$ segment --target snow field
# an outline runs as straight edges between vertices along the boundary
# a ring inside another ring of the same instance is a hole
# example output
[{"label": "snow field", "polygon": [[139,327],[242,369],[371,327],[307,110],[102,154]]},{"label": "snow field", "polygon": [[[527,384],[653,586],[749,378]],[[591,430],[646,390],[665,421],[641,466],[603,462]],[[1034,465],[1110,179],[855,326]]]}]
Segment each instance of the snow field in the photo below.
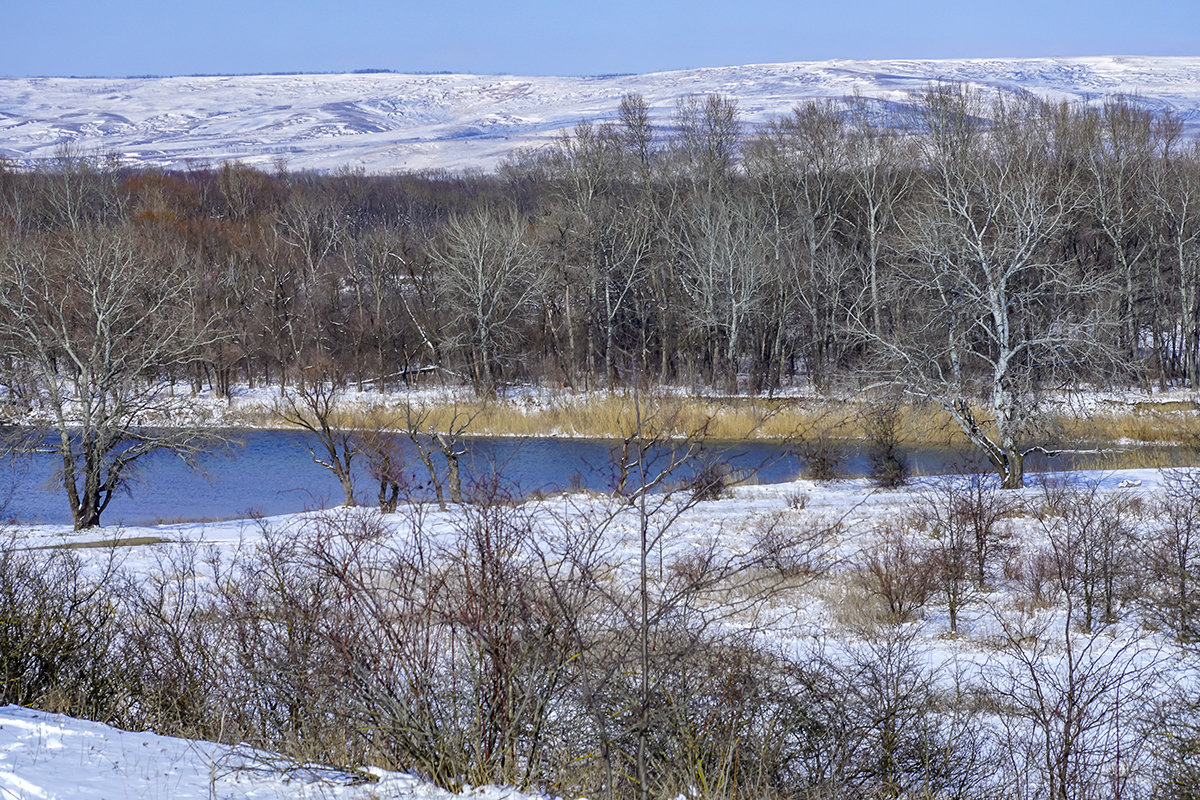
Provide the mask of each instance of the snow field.
[{"label": "snow field", "polygon": [[[951,636],[945,606],[933,596],[904,621],[882,619],[876,595],[864,582],[864,560],[888,529],[913,511],[944,478],[921,478],[898,490],[877,490],[866,479],[734,487],[723,500],[663,507],[658,513],[671,524],[650,530],[663,535],[649,553],[651,569],[680,570],[699,554],[716,552],[769,572],[757,559],[772,542],[805,540],[784,589],[757,596],[761,582],[735,576],[700,602],[729,604],[715,624],[728,633],[751,632],[759,646],[806,664],[818,662],[849,673],[893,646],[913,676],[928,678],[936,691],[950,695],[1003,684],[1025,691],[1032,675],[1053,684],[1070,663],[1102,698],[1115,689],[1106,683],[1110,672],[1120,671],[1127,694],[1141,699],[1196,687],[1196,671],[1169,633],[1146,623],[1133,608],[1119,609],[1119,619],[1086,633],[1070,620],[1062,599],[1033,603],[1020,579],[998,578],[984,591],[971,594],[959,612],[959,633]],[[382,774],[378,783],[358,785],[327,771],[295,769],[265,754],[206,743],[122,732],[100,725],[11,707],[0,713],[0,785],[21,797],[206,796],[216,786],[220,797],[442,797],[447,795],[404,775]],[[119,537],[162,537],[170,543],[118,549],[122,568],[132,574],[154,575],[171,549],[188,542],[228,561],[257,552],[264,531],[293,532],[299,542],[306,528],[323,518],[375,515],[369,508],[292,515],[264,520],[133,528],[119,531]],[[614,580],[636,588],[640,519],[635,509],[619,507],[610,497],[568,494],[529,502],[520,510],[544,528],[534,540],[549,541],[560,531],[602,523],[605,557],[616,569]],[[1095,486],[1095,498],[1134,500],[1148,508],[1162,493],[1169,474],[1151,469],[1066,475],[1072,484]],[[432,547],[451,547],[461,524],[459,509],[428,508],[388,516],[383,525],[400,537],[416,521]],[[1034,520],[1045,490],[1033,486],[1017,493],[1026,507],[1006,521],[1017,545],[1028,554],[1048,547],[1048,528]],[[1089,741],[1104,749],[1137,736],[1135,727],[1122,728],[1130,711],[1104,711],[1102,702],[1087,721]],[[44,547],[76,542],[88,536],[46,526],[16,530],[23,545]],[[970,723],[1025,742],[1031,735],[1006,714],[987,712],[972,718]],[[101,548],[76,551],[98,571],[110,555]],[[1144,516],[1140,525],[1158,524]],[[743,604],[742,595],[760,599]]]},{"label": "snow field", "polygon": [[842,98],[856,92],[901,110],[911,94],[938,80],[965,82],[986,89],[1030,92],[1055,100],[1094,102],[1118,93],[1136,94],[1153,109],[1173,109],[1193,128],[1200,108],[1200,59],[1124,56],[1089,58],[835,61],[717,67],[637,75],[582,77],[378,74],[132,78],[0,78],[0,155],[27,165],[54,158],[65,142],[85,152],[116,152],[129,165],[186,169],[197,163],[216,165],[233,159],[267,169],[282,161],[291,169],[328,171],[349,167],[374,172],[436,168],[492,168],[517,148],[545,144],[583,119],[610,119],[624,94],[639,93],[647,99],[655,125],[668,125],[677,98],[692,94],[722,94],[736,99],[747,123],[755,125],[790,112],[793,105],[810,98]]}]

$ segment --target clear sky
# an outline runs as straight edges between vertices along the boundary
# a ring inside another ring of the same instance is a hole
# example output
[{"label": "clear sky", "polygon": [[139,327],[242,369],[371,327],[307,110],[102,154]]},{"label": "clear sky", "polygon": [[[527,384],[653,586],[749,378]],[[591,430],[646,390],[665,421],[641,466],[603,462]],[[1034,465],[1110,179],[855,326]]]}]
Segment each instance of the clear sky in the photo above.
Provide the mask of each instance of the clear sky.
[{"label": "clear sky", "polygon": [[568,75],[644,72],[703,66],[845,58],[925,58],[1120,55],[1200,55],[1200,2],[1193,0],[853,0],[744,0],[740,2],[651,0],[495,0],[426,0],[422,2],[371,0],[5,0],[0,7],[0,75],[120,76],[210,73],[335,72],[374,68],[399,70]]}]

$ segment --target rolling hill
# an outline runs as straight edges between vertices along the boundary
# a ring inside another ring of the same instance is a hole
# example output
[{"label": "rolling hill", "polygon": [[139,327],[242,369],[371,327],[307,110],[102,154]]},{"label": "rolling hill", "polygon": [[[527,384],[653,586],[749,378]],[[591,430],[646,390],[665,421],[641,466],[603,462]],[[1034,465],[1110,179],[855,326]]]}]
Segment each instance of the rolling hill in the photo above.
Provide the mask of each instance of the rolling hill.
[{"label": "rolling hill", "polygon": [[57,156],[66,142],[84,153],[115,152],[127,163],[176,168],[238,160],[264,168],[283,163],[291,170],[358,168],[371,172],[434,168],[492,168],[513,149],[545,143],[580,120],[612,117],[621,97],[631,91],[645,96],[657,124],[667,124],[677,98],[685,95],[718,93],[737,99],[745,121],[752,126],[788,112],[797,102],[814,97],[841,97],[857,92],[885,103],[902,105],[932,81],[945,80],[1075,102],[1097,102],[1117,93],[1137,94],[1148,107],[1175,111],[1193,133],[1200,127],[1200,58],[1096,57],[1086,58],[852,61],[803,62],[695,69],[635,75],[584,77],[388,73],[140,78],[0,78],[0,154],[26,167]]}]

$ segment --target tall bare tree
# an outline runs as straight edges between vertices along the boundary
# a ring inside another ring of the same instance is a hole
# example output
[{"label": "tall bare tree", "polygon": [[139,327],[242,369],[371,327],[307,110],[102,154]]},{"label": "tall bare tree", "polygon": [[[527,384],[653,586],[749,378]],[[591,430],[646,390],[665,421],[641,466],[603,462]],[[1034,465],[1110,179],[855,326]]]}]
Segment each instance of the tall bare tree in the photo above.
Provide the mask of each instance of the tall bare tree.
[{"label": "tall bare tree", "polygon": [[856,236],[865,277],[865,287],[871,327],[876,335],[883,336],[885,310],[880,288],[884,262],[889,250],[888,236],[894,234],[896,213],[912,185],[912,172],[907,166],[913,155],[910,140],[901,133],[894,118],[875,119],[877,111],[866,97],[854,97],[850,109],[850,122],[847,141],[847,161],[852,188],[850,200]]},{"label": "tall bare tree", "polygon": [[1149,232],[1153,207],[1147,183],[1153,172],[1160,128],[1155,125],[1153,115],[1131,98],[1120,96],[1107,101],[1091,122],[1092,141],[1085,157],[1090,185],[1085,195],[1095,229],[1107,246],[1106,250],[1121,286],[1121,344],[1131,365],[1141,362],[1141,332],[1153,322],[1147,318],[1145,298],[1149,287],[1145,278],[1154,250],[1155,239]]},{"label": "tall bare tree", "polygon": [[446,308],[455,316],[450,321],[470,359],[473,382],[480,391],[489,392],[494,390],[518,332],[522,316],[529,312],[542,287],[541,273],[537,270],[526,234],[526,224],[514,208],[502,210],[482,208],[470,214],[454,216],[447,223],[442,241],[431,255],[439,295],[446,299]]},{"label": "tall bare tree", "polygon": [[[175,395],[163,375],[184,371],[215,336],[194,314],[188,302],[190,278],[176,254],[126,228],[98,230],[83,226],[76,233],[28,238],[9,248],[0,261],[0,340],[11,363],[24,372],[36,418],[42,420],[29,435],[53,448],[61,462],[60,476],[76,530],[97,526],[114,493],[126,485],[136,464],[149,453],[166,450],[190,459],[199,453],[208,435],[198,428],[178,425],[188,400]],[[12,446],[29,447],[28,440]],[[153,427],[171,421],[172,427]]]},{"label": "tall bare tree", "polygon": [[727,195],[703,194],[688,204],[688,212],[675,232],[680,260],[679,279],[691,312],[689,326],[700,343],[698,350],[707,349],[713,377],[722,380],[727,390],[736,392],[740,356],[751,325],[760,310],[764,290],[768,284],[766,257],[762,250],[764,242],[763,225],[752,204]]},{"label": "tall bare tree", "polygon": [[1112,321],[1105,304],[1111,288],[1108,275],[1072,269],[1059,246],[1075,209],[1070,175],[1056,156],[1051,109],[1034,100],[997,98],[989,102],[972,89],[952,84],[931,87],[922,104],[925,156],[922,202],[912,205],[902,223],[906,264],[893,275],[891,291],[902,321],[892,333],[876,337],[871,319],[860,320],[859,330],[879,347],[887,379],[914,397],[934,402],[948,413],[969,441],[985,455],[1007,489],[1023,485],[1025,455],[1044,446],[1042,402],[1046,388],[1063,388],[1112,357]]},{"label": "tall bare tree", "polygon": [[1174,137],[1164,136],[1164,152],[1161,158],[1155,160],[1150,176],[1152,201],[1160,226],[1161,259],[1165,269],[1174,273],[1175,299],[1178,317],[1168,328],[1173,334],[1173,373],[1186,379],[1192,388],[1200,387],[1200,143],[1193,141],[1179,145],[1176,153],[1171,147]]}]

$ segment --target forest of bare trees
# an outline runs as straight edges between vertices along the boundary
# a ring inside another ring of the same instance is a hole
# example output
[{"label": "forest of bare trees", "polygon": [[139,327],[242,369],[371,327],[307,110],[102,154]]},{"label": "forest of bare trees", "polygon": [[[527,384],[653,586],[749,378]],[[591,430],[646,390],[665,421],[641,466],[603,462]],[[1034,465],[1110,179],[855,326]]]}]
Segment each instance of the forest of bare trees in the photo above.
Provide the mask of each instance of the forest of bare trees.
[{"label": "forest of bare trees", "polygon": [[[611,122],[581,124],[552,147],[521,153],[492,174],[323,175],[260,171],[236,164],[167,174],[69,153],[44,170],[0,172],[0,227],[7,273],[62,261],[102,240],[139,253],[134,270],[156,269],[194,313],[196,351],[184,363],[166,358],[162,373],[225,393],[233,383],[286,383],[313,361],[334,360],[353,382],[391,386],[422,380],[469,383],[486,393],[506,383],[530,381],[581,388],[654,382],[714,391],[771,391],[801,382],[832,390],[893,378],[949,403],[987,387],[989,409],[1001,414],[1031,388],[1069,383],[1196,385],[1200,344],[1200,153],[1176,120],[1121,97],[1088,107],[1056,105],[1022,96],[992,96],[951,84],[933,86],[903,115],[866,99],[807,103],[761,130],[741,125],[735,103],[718,97],[687,98],[667,126],[652,126],[643,100],[627,96]],[[27,377],[9,353],[4,380],[20,397]]]},{"label": "forest of bare trees", "polygon": [[735,102],[718,96],[683,98],[666,125],[655,126],[641,97],[626,96],[610,121],[582,123],[550,147],[521,152],[494,173],[373,175],[264,172],[237,164],[166,173],[64,151],[56,163],[30,172],[0,166],[0,377],[10,418],[49,418],[77,527],[94,525],[132,460],[160,448],[188,457],[199,442],[191,433],[150,434],[151,422],[169,420],[180,383],[228,397],[234,385],[304,389],[307,377],[383,390],[430,383],[472,387],[485,398],[516,382],[577,389],[678,386],[696,393],[770,393],[801,386],[835,398],[869,387],[942,409],[1009,487],[1022,486],[1025,456],[1042,446],[1043,397],[1075,388],[1196,387],[1200,372],[1200,149],[1175,119],[1123,96],[1087,106],[1048,103],[1025,95],[986,95],[961,84],[934,84],[902,111],[861,97],[805,104],[755,131],[742,124]]}]

